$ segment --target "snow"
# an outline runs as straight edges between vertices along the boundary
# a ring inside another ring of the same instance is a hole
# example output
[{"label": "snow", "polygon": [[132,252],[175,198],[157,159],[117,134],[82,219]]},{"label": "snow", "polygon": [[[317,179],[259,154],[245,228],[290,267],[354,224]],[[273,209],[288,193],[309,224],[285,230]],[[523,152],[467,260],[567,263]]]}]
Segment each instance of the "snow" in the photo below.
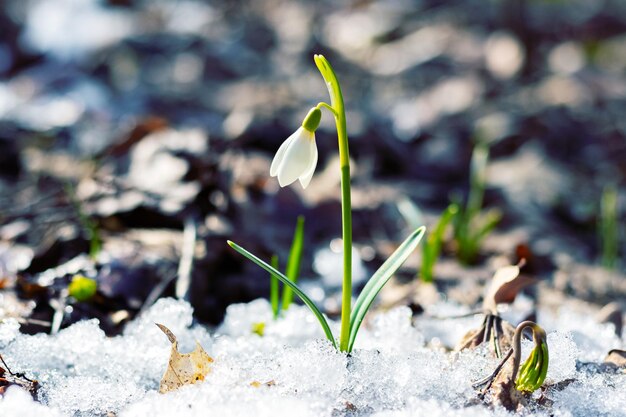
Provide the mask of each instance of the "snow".
[{"label": "snow", "polygon": [[[191,306],[182,301],[162,299],[129,325],[121,336],[106,337],[95,320],[79,322],[53,336],[20,334],[16,320],[0,322],[0,351],[10,367],[40,381],[39,403],[19,388],[10,388],[0,402],[0,416],[102,416],[112,412],[121,417],[182,415],[189,416],[352,416],[400,417],[417,416],[511,416],[505,409],[488,407],[480,402],[471,383],[491,373],[497,363],[484,348],[455,353],[445,348],[456,343],[465,331],[479,324],[481,317],[442,320],[420,316],[413,324],[410,309],[401,307],[368,317],[357,339],[355,351],[349,356],[337,352],[324,337],[315,318],[305,307],[293,305],[276,321],[272,320],[271,308],[266,300],[229,306],[223,325],[212,331],[193,323]],[[540,312],[540,318],[545,316],[551,362],[546,382],[551,384],[573,379],[563,390],[549,389],[544,393],[554,404],[552,409],[538,407],[527,409],[523,415],[549,416],[626,415],[626,375],[610,371],[601,372],[598,364],[609,349],[623,347],[625,343],[610,332],[611,326],[595,323],[590,316],[563,309],[555,313]],[[178,337],[181,351],[191,351],[197,339],[214,359],[212,371],[203,383],[184,387],[164,395],[158,393],[158,385],[169,358],[170,344],[154,322],[165,324]],[[442,301],[428,310],[429,315],[449,316],[467,313],[465,308]],[[266,323],[263,336],[253,333],[252,328],[259,322]],[[339,323],[331,322],[332,330],[338,335]],[[524,350],[529,351],[532,342],[524,342]]]}]

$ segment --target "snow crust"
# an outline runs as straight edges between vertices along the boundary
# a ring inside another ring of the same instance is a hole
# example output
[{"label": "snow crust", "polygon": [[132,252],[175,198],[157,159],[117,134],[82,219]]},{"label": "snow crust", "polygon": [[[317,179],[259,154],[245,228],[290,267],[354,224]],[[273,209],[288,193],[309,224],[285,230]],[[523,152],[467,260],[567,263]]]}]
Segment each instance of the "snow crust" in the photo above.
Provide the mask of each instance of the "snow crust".
[{"label": "snow crust", "polygon": [[[492,372],[498,362],[483,349],[453,353],[445,348],[455,344],[463,333],[480,322],[479,317],[450,320],[420,318],[413,324],[408,307],[401,307],[370,317],[358,337],[355,351],[349,356],[337,353],[325,339],[314,317],[305,307],[293,306],[277,321],[272,320],[270,305],[264,300],[229,306],[224,323],[213,332],[192,323],[192,307],[181,301],[162,299],[127,327],[123,335],[109,338],[99,329],[97,320],[79,322],[53,336],[19,334],[19,325],[13,319],[0,323],[0,351],[10,367],[40,381],[39,403],[18,388],[10,388],[0,402],[0,416],[104,416],[111,412],[121,417],[142,416],[373,416],[380,417],[437,416],[505,416],[513,414],[499,408],[489,408],[480,401],[471,383]],[[555,315],[545,317],[551,359],[547,382],[551,384],[571,380],[562,390],[550,388],[544,394],[553,404],[551,409],[536,407],[524,411],[523,415],[554,416],[626,416],[626,373],[600,371],[599,361],[612,348],[624,348],[624,340],[616,337],[611,326],[597,323],[570,310],[564,310]],[[158,385],[169,358],[170,344],[154,322],[165,324],[178,336],[181,351],[191,351],[197,339],[215,360],[213,369],[204,383],[185,387],[164,395],[157,393]],[[466,313],[462,307],[443,302],[430,313],[442,316]],[[258,322],[265,322],[263,337],[255,333],[253,329]],[[338,323],[332,323],[333,331],[338,335]]]}]

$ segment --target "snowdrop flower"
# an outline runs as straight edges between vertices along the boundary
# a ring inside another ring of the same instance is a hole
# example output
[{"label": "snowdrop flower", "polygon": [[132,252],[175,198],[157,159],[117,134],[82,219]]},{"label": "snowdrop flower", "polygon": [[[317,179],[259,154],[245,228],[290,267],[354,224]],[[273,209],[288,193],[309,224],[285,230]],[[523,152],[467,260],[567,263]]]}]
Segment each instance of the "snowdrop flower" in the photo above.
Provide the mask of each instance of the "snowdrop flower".
[{"label": "snowdrop flower", "polygon": [[288,138],[283,143],[278,150],[272,162],[270,169],[270,175],[273,177],[277,176],[280,186],[284,187],[289,185],[297,179],[299,180],[303,188],[306,188],[309,184],[317,164],[318,157],[318,153],[315,141],[315,131],[319,125],[321,118],[321,110],[316,107],[311,109],[300,127]]}]

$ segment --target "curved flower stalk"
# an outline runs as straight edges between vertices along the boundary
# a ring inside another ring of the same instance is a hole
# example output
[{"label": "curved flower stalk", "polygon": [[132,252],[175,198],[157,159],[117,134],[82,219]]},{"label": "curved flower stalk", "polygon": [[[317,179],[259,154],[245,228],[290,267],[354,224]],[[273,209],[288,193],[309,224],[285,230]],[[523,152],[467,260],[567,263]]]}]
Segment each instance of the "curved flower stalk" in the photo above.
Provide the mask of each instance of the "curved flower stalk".
[{"label": "curved flower stalk", "polygon": [[289,278],[267,263],[233,242],[227,241],[231,247],[264,269],[289,288],[308,306],[318,319],[327,337],[335,347],[344,352],[352,351],[359,328],[376,295],[417,246],[425,233],[425,227],[420,227],[411,234],[372,276],[356,300],[352,311],[352,224],[350,178],[350,162],[344,103],[338,80],[329,62],[321,55],[315,55],[314,60],[328,88],[332,104],[321,102],[311,109],[298,130],[283,142],[276,154],[270,167],[270,175],[277,178],[282,188],[299,180],[303,188],[307,187],[313,175],[317,162],[317,151],[314,134],[319,125],[323,109],[327,110],[334,116],[337,130],[341,177],[342,226],[343,254],[343,271],[341,327],[338,345],[323,314],[311,299],[293,282]]}]

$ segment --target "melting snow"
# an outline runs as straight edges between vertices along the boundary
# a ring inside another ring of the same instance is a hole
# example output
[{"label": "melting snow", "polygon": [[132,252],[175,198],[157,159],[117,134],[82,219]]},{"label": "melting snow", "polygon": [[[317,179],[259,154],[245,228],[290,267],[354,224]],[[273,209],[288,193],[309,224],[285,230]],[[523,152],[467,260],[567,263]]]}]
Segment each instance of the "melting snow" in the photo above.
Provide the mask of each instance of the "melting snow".
[{"label": "melting snow", "polygon": [[[452,354],[442,347],[457,342],[464,331],[478,324],[479,319],[437,320],[421,318],[412,326],[410,310],[404,306],[372,317],[360,333],[355,351],[349,356],[337,353],[324,338],[318,324],[305,307],[292,306],[278,322],[271,319],[271,309],[266,300],[230,306],[223,324],[214,333],[192,323],[192,309],[187,303],[164,298],[127,327],[122,336],[107,338],[94,320],[79,322],[53,336],[20,334],[18,324],[11,319],[0,323],[0,350],[10,367],[40,381],[39,403],[18,388],[11,388],[0,401],[0,416],[104,416],[111,412],[121,416],[166,416],[177,415],[200,416],[374,416],[378,417],[433,416],[506,416],[511,414],[500,408],[489,408],[479,401],[471,383],[492,372],[497,362],[482,349]],[[625,343],[612,334],[610,325],[602,325],[566,309],[556,315],[546,317],[551,360],[547,383],[575,379],[561,391],[550,389],[544,394],[554,403],[551,410],[538,408],[524,411],[524,415],[587,416],[591,415],[626,416],[626,374],[599,372],[596,363],[612,348],[623,348]],[[158,394],[158,384],[169,358],[170,344],[154,322],[163,323],[177,335],[182,352],[192,350],[196,339],[215,360],[213,370],[204,383],[185,387],[164,395]],[[466,312],[456,305],[443,303],[433,308],[432,314],[449,315]],[[265,322],[264,337],[253,333],[252,328],[258,322]],[[338,335],[338,323],[332,323],[333,330]],[[254,381],[261,383],[260,387],[251,386]]]}]

